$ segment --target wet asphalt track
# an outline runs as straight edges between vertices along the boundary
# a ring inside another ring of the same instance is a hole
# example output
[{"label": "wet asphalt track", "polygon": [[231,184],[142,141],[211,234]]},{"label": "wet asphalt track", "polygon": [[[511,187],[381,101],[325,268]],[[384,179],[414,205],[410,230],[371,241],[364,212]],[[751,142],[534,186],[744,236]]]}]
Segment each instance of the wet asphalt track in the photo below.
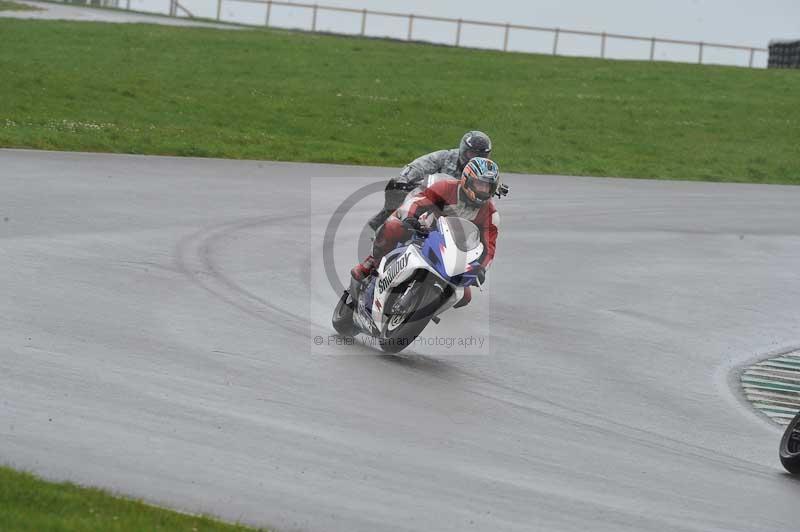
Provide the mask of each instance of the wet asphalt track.
[{"label": "wet asphalt track", "polygon": [[[750,411],[736,388],[735,370],[765,353],[800,345],[800,188],[790,187],[507,175],[513,194],[499,204],[503,219],[497,259],[484,293],[469,308],[453,311],[428,332],[444,338],[484,337],[484,347],[417,346],[407,357],[385,357],[364,346],[328,345],[329,315],[336,297],[324,279],[318,242],[333,210],[355,188],[391,174],[391,170],[320,165],[0,150],[0,461],[53,478],[97,485],[178,508],[286,530],[332,530],[797,531],[800,521],[800,482],[783,474],[775,452],[781,431]],[[346,216],[336,241],[337,266],[342,279],[355,256],[355,236],[379,200],[372,195]]]}]

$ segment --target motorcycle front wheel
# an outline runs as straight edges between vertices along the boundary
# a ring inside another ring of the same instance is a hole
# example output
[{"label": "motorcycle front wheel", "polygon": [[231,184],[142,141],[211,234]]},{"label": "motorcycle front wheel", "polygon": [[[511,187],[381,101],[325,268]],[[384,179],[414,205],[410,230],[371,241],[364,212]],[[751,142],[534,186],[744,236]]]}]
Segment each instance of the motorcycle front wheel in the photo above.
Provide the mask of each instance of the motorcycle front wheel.
[{"label": "motorcycle front wheel", "polygon": [[792,474],[800,474],[800,411],[789,424],[786,429],[781,440],[779,453],[781,462],[785,469]]},{"label": "motorcycle front wheel", "polygon": [[408,303],[407,309],[401,314],[394,314],[390,317],[385,330],[384,337],[379,340],[382,351],[389,353],[398,353],[413,343],[428,324],[441,303],[443,292],[440,286],[434,283],[417,280],[413,295]]}]

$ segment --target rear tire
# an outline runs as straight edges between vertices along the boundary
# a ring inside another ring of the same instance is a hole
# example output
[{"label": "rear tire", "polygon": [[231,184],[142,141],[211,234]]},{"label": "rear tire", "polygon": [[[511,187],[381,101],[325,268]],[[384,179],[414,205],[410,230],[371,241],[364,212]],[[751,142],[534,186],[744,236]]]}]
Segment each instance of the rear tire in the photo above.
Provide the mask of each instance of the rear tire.
[{"label": "rear tire", "polygon": [[781,462],[785,469],[789,472],[796,475],[800,475],[800,412],[799,412],[788,425],[781,440],[779,453]]},{"label": "rear tire", "polygon": [[355,329],[353,321],[353,307],[356,302],[352,301],[348,304],[348,300],[350,297],[349,291],[345,290],[334,310],[332,320],[332,324],[335,330],[342,336],[353,336],[355,333]]}]

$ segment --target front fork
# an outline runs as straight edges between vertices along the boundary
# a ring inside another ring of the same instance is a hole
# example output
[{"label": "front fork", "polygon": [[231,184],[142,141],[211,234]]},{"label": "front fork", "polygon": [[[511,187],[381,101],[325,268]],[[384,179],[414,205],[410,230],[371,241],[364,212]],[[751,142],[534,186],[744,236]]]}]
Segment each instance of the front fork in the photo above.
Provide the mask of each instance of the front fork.
[{"label": "front fork", "polygon": [[416,285],[417,281],[415,280],[409,283],[405,291],[398,297],[397,297],[392,306],[391,313],[393,315],[402,313],[403,314],[407,313],[408,309],[403,307],[408,307],[408,303],[407,299],[412,290]]}]

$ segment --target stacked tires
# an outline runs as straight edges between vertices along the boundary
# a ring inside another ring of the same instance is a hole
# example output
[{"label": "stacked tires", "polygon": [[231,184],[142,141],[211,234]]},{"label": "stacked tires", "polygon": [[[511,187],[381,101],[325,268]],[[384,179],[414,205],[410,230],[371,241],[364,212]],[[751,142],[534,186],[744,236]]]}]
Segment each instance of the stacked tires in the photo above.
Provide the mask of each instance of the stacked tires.
[{"label": "stacked tires", "polygon": [[769,43],[769,49],[768,68],[800,68],[800,41],[778,41],[776,40]]}]

